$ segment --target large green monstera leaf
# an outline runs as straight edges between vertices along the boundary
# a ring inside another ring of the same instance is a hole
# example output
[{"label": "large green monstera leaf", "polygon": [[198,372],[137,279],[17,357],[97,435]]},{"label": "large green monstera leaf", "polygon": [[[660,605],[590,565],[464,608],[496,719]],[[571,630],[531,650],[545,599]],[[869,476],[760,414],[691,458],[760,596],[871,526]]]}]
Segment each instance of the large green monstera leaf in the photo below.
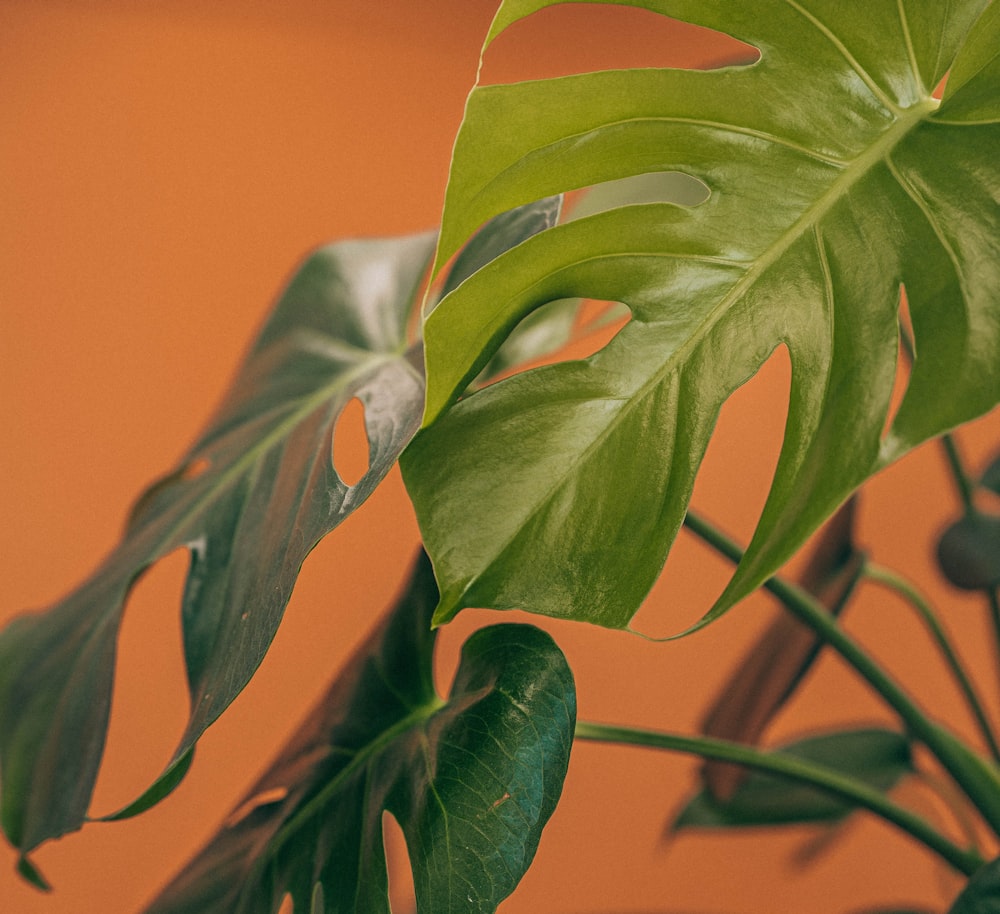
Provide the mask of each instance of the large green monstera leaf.
[{"label": "large green monstera leaf", "polygon": [[[512,607],[626,628],[657,575],[686,513],[696,474],[722,404],[779,347],[787,347],[793,372],[784,442],[769,496],[746,556],[705,621],[722,613],[767,578],[863,480],[920,442],[990,409],[1000,398],[1000,4],[986,0],[873,0],[862,5],[831,0],[625,0],[621,2],[727,33],[760,49],[757,63],[703,71],[648,68],[475,88],[456,147],[438,258],[444,263],[465,236],[494,214],[546,194],[651,172],[682,172],[705,183],[709,199],[689,207],[657,203],[619,207],[542,232],[470,277],[430,313],[425,328],[428,392],[425,426],[404,457],[404,472],[443,593],[435,621],[444,622],[465,606]],[[625,302],[632,319],[594,356],[521,373],[460,400],[469,382],[519,321],[550,300],[575,296]],[[904,399],[890,419],[901,323],[912,333],[915,356]],[[506,0],[497,14],[486,45],[513,23],[559,0]],[[942,102],[931,95],[950,70]]]},{"label": "large green monstera leaf", "polygon": [[436,695],[432,675],[434,636],[429,626],[437,595],[430,564],[422,557],[398,606],[360,649],[282,753],[217,834],[151,906],[147,914],[275,914],[288,893],[296,910],[327,914],[389,914],[382,818],[386,810],[396,818],[406,836],[419,913],[491,914],[513,890],[532,861],[543,827],[556,806],[567,770],[575,720],[574,682],[563,655],[549,636],[529,625],[497,625],[475,632],[466,643],[448,700]]},{"label": "large green monstera leaf", "polygon": [[[217,414],[176,471],[146,491],[133,510],[120,545],[82,586],[46,612],[22,616],[0,634],[0,821],[10,841],[24,852],[83,824],[102,755],[111,701],[116,641],[126,597],[135,580],[148,566],[177,548],[190,550],[191,564],[181,606],[191,712],[174,758],[158,782],[122,815],[137,813],[168,793],[186,771],[195,742],[249,681],[273,639],[303,560],[320,539],[360,506],[393,465],[419,426],[425,400],[420,342],[407,338],[407,326],[434,249],[434,233],[397,239],[343,242],[321,249],[305,262],[268,319]],[[443,292],[509,247],[555,223],[562,200],[553,197],[492,219],[456,261]],[[370,467],[350,486],[335,471],[332,452],[335,424],[353,397],[364,403]],[[22,871],[38,879],[25,859]]]}]

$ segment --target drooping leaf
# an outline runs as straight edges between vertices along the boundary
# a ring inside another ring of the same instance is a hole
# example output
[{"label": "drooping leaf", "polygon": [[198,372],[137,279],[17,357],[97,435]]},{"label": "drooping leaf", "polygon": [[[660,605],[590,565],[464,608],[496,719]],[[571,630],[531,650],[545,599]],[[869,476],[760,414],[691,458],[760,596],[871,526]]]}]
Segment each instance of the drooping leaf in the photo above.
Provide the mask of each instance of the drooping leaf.
[{"label": "drooping leaf", "polygon": [[938,563],[944,575],[954,586],[968,590],[988,589],[1000,586],[1000,517],[976,512],[962,518],[949,526],[940,537],[937,546]]},{"label": "drooping leaf", "polygon": [[[820,653],[822,643],[816,634],[786,611],[779,609],[779,614],[746,653],[707,710],[700,729],[704,735],[756,745],[771,721],[792,695]],[[856,496],[848,500],[827,523],[800,578],[800,586],[815,597],[833,615],[839,615],[852,595],[864,565],[864,555],[854,545],[853,537]],[[702,779],[706,788],[715,799],[724,801],[733,795],[750,773],[745,767],[707,759],[702,766]]]},{"label": "drooping leaf", "polygon": [[[779,346],[787,347],[793,373],[783,447],[769,496],[746,556],[705,621],[725,611],[775,571],[862,481],[921,441],[986,411],[1000,401],[1000,75],[989,51],[1000,44],[996,4],[977,22],[988,0],[880,0],[863,6],[806,0],[635,0],[631,4],[731,34],[761,49],[758,64],[707,71],[652,69],[601,72],[474,90],[456,147],[439,252],[444,259],[473,229],[499,211],[546,194],[641,173],[681,171],[703,181],[712,196],[694,207],[653,204],[612,209],[541,233],[469,278],[428,317],[425,333],[429,384],[426,426],[404,457],[404,473],[442,588],[439,624],[466,606],[512,607],[626,628],[659,572],[685,515],[695,476],[722,404]],[[633,318],[602,351],[587,359],[524,372],[454,403],[518,320],[549,300],[574,296],[625,302]],[[901,284],[905,286],[917,353],[904,398],[884,435],[894,382]],[[557,0],[506,0],[496,17],[488,42],[516,21]],[[939,105],[931,93],[950,66],[958,76]]]},{"label": "drooping leaf", "polygon": [[973,876],[948,910],[948,914],[995,914],[1000,908],[1000,857],[985,865]]},{"label": "drooping leaf", "polygon": [[[191,701],[190,719],[165,778],[185,762],[197,738],[224,710],[252,676],[272,640],[303,560],[318,541],[363,502],[392,466],[418,424],[424,393],[418,353],[408,348],[405,325],[435,242],[433,233],[398,240],[349,242],[320,249],[300,269],[267,321],[215,417],[175,472],[150,488],[133,509],[122,543],[81,587],[46,612],[16,618],[0,637],[0,768],[3,827],[11,842],[27,852],[44,840],[78,828],[84,820],[101,757],[108,720],[117,634],[125,600],[133,583],[149,565],[177,548],[190,549],[191,563],[182,603],[184,650]],[[332,432],[343,407],[355,396],[364,403],[371,467],[354,486],[343,484],[332,463]]]},{"label": "drooping leaf", "polygon": [[[762,772],[751,772],[728,799],[717,798],[707,789],[699,791],[683,808],[671,826],[674,831],[689,828],[733,828],[837,821],[855,810],[850,803],[804,784]],[[879,729],[836,732],[808,738],[780,747],[781,751],[828,767],[881,791],[888,790],[913,769],[909,742],[902,734]]]},{"label": "drooping leaf", "polygon": [[437,594],[429,563],[422,557],[397,608],[362,646],[269,770],[248,793],[219,832],[151,906],[148,914],[200,914],[209,910],[237,914],[274,914],[286,893],[292,895],[296,912],[389,914],[382,816],[386,810],[398,820],[406,837],[420,914],[492,912],[513,890],[533,858],[542,829],[556,805],[566,773],[575,720],[575,695],[571,672],[551,637],[528,625],[499,625],[477,631],[466,643],[449,699],[436,696],[431,675],[434,638],[429,625]]},{"label": "drooping leaf", "polygon": [[[141,813],[171,791],[189,767],[195,742],[250,679],[272,641],[303,559],[319,540],[361,505],[392,466],[420,423],[424,393],[420,345],[407,340],[407,324],[433,248],[434,236],[429,233],[398,239],[343,242],[321,249],[302,266],[267,321],[212,422],[175,471],[150,487],[132,509],[122,542],[90,579],[49,611],[16,619],[0,636],[0,823],[12,843],[27,852],[43,841],[81,827],[102,755],[108,718],[117,633],[127,592],[147,566],[178,547],[190,549],[191,565],[182,602],[184,644],[192,711],[172,762],[145,794],[109,819]],[[477,267],[551,223],[559,201],[549,200],[527,205],[481,230],[464,261]],[[344,406],[355,397],[364,404],[370,467],[354,485],[346,485],[332,463],[332,432]],[[443,292],[453,290],[457,277],[445,281]]]}]

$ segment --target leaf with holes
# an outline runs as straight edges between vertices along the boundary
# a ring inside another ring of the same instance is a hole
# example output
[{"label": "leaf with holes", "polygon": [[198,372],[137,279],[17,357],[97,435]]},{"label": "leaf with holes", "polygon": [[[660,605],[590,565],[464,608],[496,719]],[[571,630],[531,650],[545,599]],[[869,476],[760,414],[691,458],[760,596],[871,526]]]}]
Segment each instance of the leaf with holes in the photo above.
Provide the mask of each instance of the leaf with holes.
[{"label": "leaf with holes", "polygon": [[[186,773],[196,741],[251,678],[274,636],[303,560],[320,539],[359,507],[391,468],[420,423],[424,394],[420,344],[407,341],[407,323],[433,250],[433,233],[398,239],[343,242],[321,249],[304,264],[269,317],[215,418],[175,472],[149,488],[132,510],[122,543],[87,582],[46,613],[22,616],[0,634],[0,823],[12,843],[24,852],[83,824],[101,758],[108,721],[117,634],[127,593],[146,567],[177,548],[189,548],[192,559],[182,603],[184,647],[192,709],[173,761],[142,798],[109,819],[135,815],[168,794]],[[556,198],[524,206],[485,226],[457,264],[473,270],[554,222],[561,202]],[[353,485],[345,484],[333,466],[332,435],[344,407],[356,397],[363,405],[369,467]],[[445,294],[463,277],[457,272],[444,283]]]},{"label": "leaf with holes", "polygon": [[[151,487],[134,508],[121,544],[88,581],[48,612],[18,617],[0,637],[0,751],[3,828],[13,844],[26,852],[50,837],[81,827],[102,754],[110,703],[117,634],[128,590],[146,567],[177,548],[190,549],[191,563],[182,603],[184,646],[192,711],[174,760],[164,776],[168,784],[188,764],[193,744],[250,679],[271,642],[303,560],[320,539],[363,502],[394,463],[419,422],[424,390],[418,352],[407,346],[406,323],[434,246],[433,233],[398,240],[343,243],[320,250],[306,262],[280,299],[212,422],[173,474]],[[371,466],[354,487],[339,479],[332,462],[332,432],[343,407],[355,396],[364,403]]]},{"label": "leaf with holes", "polygon": [[[456,146],[439,251],[441,260],[492,214],[550,193],[649,172],[684,172],[705,183],[711,196],[695,207],[654,204],[620,207],[544,231],[471,276],[429,315],[425,326],[428,396],[425,427],[404,457],[403,470],[442,587],[439,624],[466,606],[525,609],[624,629],[650,589],[685,516],[698,468],[723,402],[779,347],[787,347],[793,372],[784,442],[770,492],[748,552],[704,622],[721,614],[772,574],[862,481],[918,443],[992,408],[1000,399],[1000,192],[1000,5],[983,0],[879,0],[864,7],[813,0],[636,0],[630,4],[730,34],[760,49],[759,62],[709,71],[636,68],[475,89]],[[539,305],[572,295],[626,303],[632,319],[606,347],[591,357],[524,372],[455,402],[512,328]],[[902,285],[917,349],[905,396],[890,422]],[[558,0],[506,0],[497,14],[486,45],[513,23]],[[931,94],[949,68],[952,75],[941,104]]]},{"label": "leaf with holes", "polygon": [[531,626],[506,624],[479,630],[466,641],[449,699],[438,698],[432,680],[434,636],[428,623],[438,596],[429,564],[423,556],[399,605],[357,653],[281,755],[240,804],[218,834],[151,906],[148,914],[193,914],[211,910],[240,914],[274,914],[289,893],[297,911],[388,913],[387,872],[381,825],[384,810],[396,817],[407,840],[419,912],[487,914],[511,893],[530,864],[544,826],[555,807],[566,773],[575,722],[575,694],[571,672],[552,638]]}]

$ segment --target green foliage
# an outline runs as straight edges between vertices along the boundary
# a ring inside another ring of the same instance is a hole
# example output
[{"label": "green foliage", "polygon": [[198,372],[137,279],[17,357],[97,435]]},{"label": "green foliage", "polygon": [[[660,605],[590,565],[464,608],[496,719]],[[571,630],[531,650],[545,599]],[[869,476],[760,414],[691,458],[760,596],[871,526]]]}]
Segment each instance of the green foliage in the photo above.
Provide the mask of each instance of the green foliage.
[{"label": "green foliage", "polygon": [[949,910],[947,914],[993,914],[1000,909],[1000,857],[985,866],[975,874]]},{"label": "green foliage", "polygon": [[[852,812],[855,806],[820,790],[766,772],[751,772],[730,797],[722,799],[713,796],[708,789],[701,790],[687,803],[674,820],[672,830],[677,831],[690,828],[732,828],[837,821]],[[823,765],[834,771],[847,775],[880,791],[887,791],[913,770],[909,740],[899,733],[880,729],[852,730],[814,736],[778,748],[786,754]]]},{"label": "green foliage", "polygon": [[[403,458],[404,473],[442,589],[438,624],[467,606],[522,609],[626,628],[653,582],[683,521],[697,471],[722,403],[779,347],[786,346],[793,366],[789,410],[781,457],[754,537],[729,586],[705,618],[714,618],[767,579],[860,482],[920,442],[986,411],[1000,401],[1000,158],[1000,94],[995,49],[1000,43],[1000,18],[986,0],[883,2],[865,5],[769,0],[748,4],[701,0],[646,0],[629,4],[726,32],[761,49],[758,63],[703,72],[660,69],[609,71],[474,90],[456,146],[438,257],[443,262],[472,230],[495,214],[539,196],[642,173],[682,171],[704,182],[711,197],[693,208],[658,203],[617,208],[543,232],[496,260],[445,298],[426,321],[428,400],[424,429]],[[549,300],[574,296],[625,302],[633,318],[604,349],[587,359],[532,370],[454,402],[518,322]],[[900,287],[904,287],[917,352],[904,401],[887,427],[899,337]],[[513,23],[559,0],[507,0],[498,12],[487,45]],[[940,105],[930,94],[950,66],[955,74]]]},{"label": "green foliage", "polygon": [[[302,562],[315,544],[369,496],[412,435],[423,399],[422,373],[406,343],[406,320],[435,242],[433,234],[396,241],[346,243],[321,250],[304,265],[269,318],[214,420],[173,473],[149,489],[132,511],[122,542],[87,582],[46,613],[19,617],[4,631],[0,646],[0,764],[2,768],[2,825],[10,840],[24,851],[82,825],[100,762],[109,713],[117,633],[128,590],[148,565],[178,548],[191,550],[191,564],[182,604],[185,655],[192,711],[166,779],[185,763],[196,740],[233,700],[255,671],[275,633]],[[344,485],[332,466],[332,431],[342,408],[355,396],[365,404],[371,467],[355,486]]]},{"label": "green foliage", "polygon": [[438,595],[428,561],[421,559],[397,608],[363,645],[276,761],[234,812],[221,831],[149,908],[150,914],[176,914],[224,911],[233,914],[272,914],[289,892],[298,911],[389,913],[386,864],[382,838],[382,814],[388,810],[400,823],[407,839],[420,913],[491,912],[512,891],[532,860],[542,829],[556,804],[567,769],[575,719],[575,695],[571,671],[549,636],[528,625],[498,625],[479,630],[466,643],[449,700],[438,699],[432,681],[433,636],[428,623]]},{"label": "green foliage", "polygon": [[[271,914],[289,894],[297,910],[389,912],[382,816],[392,814],[405,832],[420,912],[493,912],[526,872],[561,790],[573,737],[628,741],[761,768],[696,795],[678,817],[675,829],[835,821],[862,806],[907,831],[967,875],[983,860],[885,796],[914,767],[910,741],[921,741],[1000,836],[999,770],[925,713],[833,620],[866,572],[847,523],[798,589],[770,576],[868,477],[918,444],[992,408],[1000,397],[1000,5],[989,0],[876,0],[863,8],[821,0],[611,0],[726,32],[759,49],[758,62],[708,71],[622,70],[474,89],[457,143],[422,329],[409,327],[434,249],[434,234],[333,245],[312,256],[284,292],[214,418],[175,471],[151,487],[133,508],[121,543],[89,580],[47,612],[20,617],[0,634],[0,825],[19,850],[21,876],[45,889],[28,851],[84,823],[107,733],[118,630],[128,591],[149,565],[178,548],[192,556],[181,607],[191,713],[173,759],[154,785],[112,819],[137,814],[165,797],[187,772],[198,739],[252,677],[273,638],[303,560],[320,539],[358,508],[399,458],[433,564],[422,557],[398,606],[373,632],[287,747],[205,848],[150,907],[152,914],[213,911]],[[493,625],[469,637],[449,698],[438,697],[431,677],[436,626],[468,606],[513,608],[627,629],[684,522],[739,564],[704,625],[763,583],[793,614],[775,626],[711,715],[709,730],[752,742],[799,684],[823,642],[831,645],[881,694],[908,731],[846,730],[801,741],[772,756],[735,743],[575,723],[574,679],[553,640],[530,625]],[[784,441],[766,505],[745,554],[687,511],[695,479],[723,402],[783,346],[793,372]],[[942,538],[941,563],[953,583],[987,591],[999,627],[997,518],[977,509],[964,479],[965,515]],[[621,303],[631,318],[594,356],[506,375],[571,338],[582,298]],[[371,461],[358,483],[347,485],[333,466],[333,431],[346,404],[362,401]],[[976,874],[951,914],[996,908],[997,863]],[[533,12],[571,0],[504,0],[485,44]],[[901,405],[891,413],[898,349],[912,339],[913,361]],[[560,222],[563,191],[593,186],[593,201]],[[963,672],[930,608],[917,600],[953,667]],[[970,687],[969,700],[991,747],[991,726]],[[1000,493],[1000,460],[977,483]],[[941,102],[931,92],[951,72]]]},{"label": "green foliage", "polygon": [[[430,232],[399,239],[344,242],[319,250],[300,269],[270,315],[212,422],[175,471],[150,487],[133,508],[121,544],[87,582],[47,612],[17,618],[0,636],[0,800],[0,820],[10,841],[24,852],[82,825],[100,764],[110,708],[116,640],[127,593],[146,567],[175,549],[187,548],[193,556],[181,606],[185,655],[192,712],[172,762],[144,795],[110,819],[141,813],[168,794],[188,770],[197,740],[249,681],[273,639],[303,560],[316,543],[363,503],[392,466],[417,429],[424,402],[421,344],[407,339],[407,325],[436,240]],[[444,292],[498,253],[554,223],[561,202],[554,197],[500,216],[474,238],[442,287]],[[355,484],[345,485],[333,467],[333,430],[342,410],[353,397],[364,403],[370,467]]]}]

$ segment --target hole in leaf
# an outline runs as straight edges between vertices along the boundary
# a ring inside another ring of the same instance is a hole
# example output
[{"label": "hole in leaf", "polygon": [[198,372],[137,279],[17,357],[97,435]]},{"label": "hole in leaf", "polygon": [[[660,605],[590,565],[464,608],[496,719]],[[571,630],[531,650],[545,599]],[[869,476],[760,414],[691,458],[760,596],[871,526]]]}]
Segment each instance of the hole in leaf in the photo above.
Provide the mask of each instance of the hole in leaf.
[{"label": "hole in leaf", "polygon": [[[696,511],[709,519],[743,545],[749,542],[763,509],[774,476],[785,431],[790,397],[791,363],[787,348],[780,344],[754,374],[730,396],[722,406],[695,480],[691,503]],[[719,596],[732,574],[733,566],[682,528],[662,571],[649,596],[631,624],[632,628],[657,638],[680,632],[699,620]]]},{"label": "hole in leaf", "polygon": [[280,905],[276,914],[294,914],[294,901],[292,896],[290,893],[286,893],[283,897]]},{"label": "hole in leaf", "polygon": [[500,348],[472,385],[477,390],[522,371],[562,361],[584,359],[605,347],[627,322],[630,316],[628,308],[622,303],[587,299],[560,299],[545,304],[526,316],[516,325]]},{"label": "hole in leaf", "polygon": [[358,398],[352,398],[345,406],[337,420],[333,436],[333,467],[346,486],[355,486],[368,471],[370,464],[370,454],[365,422],[364,406]]},{"label": "hole in leaf", "polygon": [[882,429],[881,438],[884,442],[889,434],[907,390],[909,383],[915,351],[912,325],[905,288],[901,284],[899,292],[899,301],[897,309],[898,343],[895,378],[888,411]]},{"label": "hole in leaf", "polygon": [[567,195],[566,216],[563,221],[577,219],[626,205],[646,203],[669,203],[681,206],[692,207],[705,203],[711,196],[710,188],[698,178],[684,172],[652,172],[600,183],[583,190]]},{"label": "hole in leaf", "polygon": [[389,886],[390,909],[396,914],[410,914],[416,910],[415,894],[412,870],[405,838],[401,828],[395,818],[385,812],[382,817],[383,838],[386,852]]},{"label": "hole in leaf", "polygon": [[163,607],[177,607],[190,561],[187,549],[178,549],[159,561],[141,576],[129,596],[119,636],[107,745],[91,806],[91,816],[104,815],[120,809],[138,798],[159,777],[173,753],[186,724],[188,701],[179,611],[163,612]]},{"label": "hole in leaf", "polygon": [[553,77],[576,73],[634,67],[665,67],[703,69],[755,62],[760,56],[758,50],[750,45],[711,29],[679,21],[649,10],[617,4],[582,3],[549,7],[515,23],[492,44],[486,55],[480,81],[484,84]]}]

